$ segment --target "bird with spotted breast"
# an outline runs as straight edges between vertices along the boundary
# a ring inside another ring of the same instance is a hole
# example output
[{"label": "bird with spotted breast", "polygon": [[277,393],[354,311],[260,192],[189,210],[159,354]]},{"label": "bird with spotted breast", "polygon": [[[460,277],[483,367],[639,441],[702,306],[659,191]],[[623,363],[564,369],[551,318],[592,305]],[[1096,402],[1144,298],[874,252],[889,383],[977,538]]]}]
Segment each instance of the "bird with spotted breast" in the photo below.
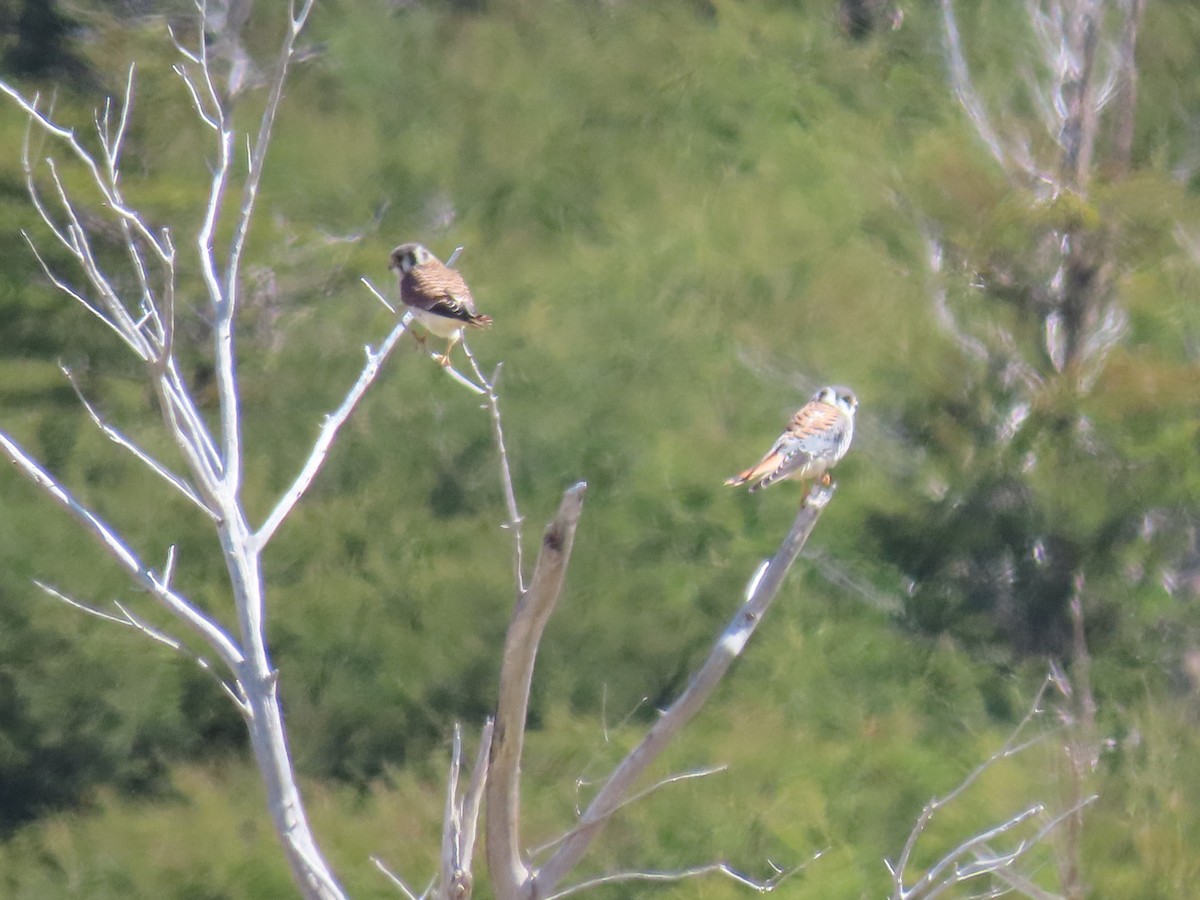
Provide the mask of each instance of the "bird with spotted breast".
[{"label": "bird with spotted breast", "polygon": [[468,286],[459,272],[445,265],[423,245],[411,242],[399,245],[391,252],[389,268],[397,272],[401,301],[413,311],[415,317],[430,333],[448,340],[446,351],[439,359],[441,365],[448,367],[451,349],[461,340],[465,327],[487,328],[493,324],[493,318],[478,313]]},{"label": "bird with spotted breast", "polygon": [[831,482],[829,471],[848,451],[853,436],[854,418],[858,403],[855,393],[847,387],[827,386],[816,392],[810,401],[795,413],[785,430],[765,456],[754,466],[725,481],[730,486],[749,484],[751,493],[781,480],[792,479],[808,482],[818,480],[826,486]]}]

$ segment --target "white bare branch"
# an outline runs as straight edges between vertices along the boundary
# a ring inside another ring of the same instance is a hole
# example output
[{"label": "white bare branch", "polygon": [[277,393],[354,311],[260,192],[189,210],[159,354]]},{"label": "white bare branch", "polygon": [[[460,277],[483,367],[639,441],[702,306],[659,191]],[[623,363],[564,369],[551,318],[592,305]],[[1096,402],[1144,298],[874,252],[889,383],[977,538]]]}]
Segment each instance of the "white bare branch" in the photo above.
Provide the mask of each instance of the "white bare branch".
[{"label": "white bare branch", "polygon": [[33,583],[46,594],[90,616],[138,631],[147,637],[187,657],[197,664],[206,674],[210,675],[230,698],[241,713],[248,713],[244,697],[215,672],[208,660],[194,652],[181,641],[152,626],[119,602],[114,601],[114,605],[121,615],[115,616],[96,607],[76,599],[41,581],[34,579]]},{"label": "white bare branch", "polygon": [[490,764],[491,747],[494,730],[494,720],[489,718],[485,723],[480,736],[480,742],[467,791],[459,805],[458,819],[460,823],[460,830],[458,840],[458,869],[471,873],[479,817],[482,807]]},{"label": "white bare branch", "polygon": [[195,630],[214,650],[231,671],[237,674],[244,660],[240,649],[218,624],[204,614],[188,600],[166,585],[151,570],[145,566],[109,525],[80,503],[13,440],[6,432],[0,431],[0,448],[17,469],[65,509],[97,539],[101,545],[136,581],[159,599],[167,609]]},{"label": "white bare branch", "polygon": [[62,141],[76,158],[88,169],[93,183],[101,191],[104,201],[118,217],[126,220],[142,240],[154,247],[159,247],[158,241],[136,212],[121,202],[119,196],[114,194],[97,161],[79,142],[73,130],[61,126],[51,120],[37,108],[36,98],[31,101],[9,84],[0,79],[0,93],[9,97],[35,123],[46,133]]},{"label": "white bare branch", "polygon": [[460,797],[458,791],[462,751],[461,727],[455,724],[443,826],[443,838],[441,856],[441,870],[437,893],[438,900],[462,900],[471,896],[474,882],[472,868],[478,820],[489,765],[488,761],[493,731],[493,720],[489,719],[483,729],[471,779],[466,793]]},{"label": "white bare branch", "polygon": [[[933,866],[909,889],[897,895],[897,900],[914,900],[920,898],[931,900],[950,887],[968,879],[984,874],[992,869],[1007,866],[1033,844],[1022,841],[1017,851],[987,860],[986,864],[972,863],[965,868],[959,866],[959,861],[978,847],[999,837],[1045,811],[1041,804],[1035,804],[1013,815],[1010,819],[965,840],[947,854]],[[950,878],[942,878],[951,869]]]},{"label": "white bare branch", "polygon": [[[208,111],[200,91],[187,68],[181,64],[176,64],[173,69],[183,82],[199,119],[212,130],[219,132],[221,127],[219,123]],[[192,63],[199,64],[199,59],[181,46],[171,32],[172,39],[175,43],[176,49]]]},{"label": "white bare branch", "polygon": [[290,487],[285,492],[254,536],[255,545],[260,549],[264,548],[287,516],[307,490],[320,470],[337,435],[379,373],[383,364],[407,328],[411,318],[411,313],[405,315],[391,331],[377,350],[365,347],[366,362],[358,378],[338,408],[326,416],[312,451]]},{"label": "white bare branch", "polygon": [[130,342],[120,328],[76,290],[57,276],[50,268],[28,234],[22,230],[22,235],[43,271],[54,287],[67,295],[79,303],[89,312],[102,322],[127,344],[136,354],[137,350],[136,345]]},{"label": "white bare branch", "polygon": [[60,363],[59,367],[68,380],[77,397],[93,422],[102,433],[112,441],[132,453],[135,457],[179,492],[213,520],[219,521],[220,515],[204,502],[189,483],[160,463],[117,429],[104,421],[92,404],[88,401],[73,374],[66,366]]},{"label": "white bare branch", "polygon": [[386,298],[366,277],[361,277],[360,281],[385,308],[394,315],[397,314],[397,310]]},{"label": "white bare branch", "polygon": [[961,37],[953,7],[953,0],[942,0],[943,28],[944,43],[949,60],[951,84],[959,101],[972,123],[979,137],[1003,171],[1012,178],[1015,166],[1023,176],[1037,180],[1044,180],[1045,176],[1028,153],[1026,140],[1018,139],[1007,145],[1001,140],[999,131],[994,127],[984,104],[976,89],[966,60]]},{"label": "white bare branch", "polygon": [[[288,29],[279,52],[275,73],[270,85],[266,106],[260,119],[259,128],[249,160],[248,174],[243,184],[242,199],[235,222],[225,273],[225,289],[224,300],[231,312],[236,303],[240,262],[253,214],[273,130],[296,41],[311,11],[314,0],[303,0],[298,10],[292,8]],[[204,73],[209,78],[209,67],[204,65]]]},{"label": "white bare branch", "polygon": [[[1005,886],[997,889],[996,896],[1009,891],[1014,891],[1033,900],[1062,900],[1061,895],[1045,890],[1040,887],[1014,867],[1010,866],[997,869],[990,873]],[[979,860],[990,858],[998,858],[1002,855],[995,850],[988,844],[983,844],[973,850]]]},{"label": "white bare branch", "polygon": [[[447,375],[457,382],[466,389],[478,395],[486,396],[486,389],[475,383],[456,369],[451,365],[442,365],[441,367]],[[440,361],[442,356],[433,351],[429,351],[429,358]]]},{"label": "white bare branch", "polygon": [[458,786],[461,769],[462,745],[461,726],[456,722],[453,733],[450,772],[447,781],[446,799],[443,820],[443,838],[441,852],[441,883],[444,895],[452,891],[451,885],[461,880],[465,880],[463,896],[470,896],[472,874],[469,869],[464,871],[459,864],[459,841],[461,830],[460,810],[458,800]]},{"label": "white bare branch", "polygon": [[408,886],[401,877],[396,874],[377,856],[371,856],[370,860],[381,873],[405,896],[406,900],[424,900],[429,895],[432,884],[423,892],[419,895],[415,894]]},{"label": "white bare branch", "polygon": [[[989,842],[1032,817],[1020,813],[1012,819],[963,842],[934,867],[939,870],[937,877],[928,884],[920,881],[906,897],[923,900],[932,900],[951,888],[968,880],[985,875],[999,876],[1003,872],[1012,872],[1014,864],[1040,845],[1046,838],[1065,821],[1078,814],[1098,798],[1093,794],[1056,816],[1045,818],[1041,826],[1031,835],[1020,840],[1011,850],[997,854],[982,851]],[[974,862],[959,863],[968,854],[976,855]],[[1045,811],[1039,805],[1030,809],[1038,814]]]},{"label": "white bare branch", "polygon": [[[1006,886],[993,896],[1013,888],[1032,897],[1053,896],[1039,890],[1026,891],[1024,885],[1029,881],[1013,867],[1064,822],[1073,821],[1096,796],[1080,797],[1059,815],[1047,817],[1043,804],[1035,803],[1019,811],[1003,822],[965,839],[938,860],[907,888],[906,870],[917,842],[935,813],[960,796],[987,771],[999,762],[1016,755],[1047,738],[1052,731],[1023,740],[1022,734],[1031,722],[1044,713],[1043,701],[1047,690],[1058,681],[1053,670],[1043,681],[1026,716],[1019,722],[1000,749],[972,771],[950,793],[928,802],[914,826],[896,863],[884,860],[893,881],[892,900],[931,900],[965,881],[989,875],[997,878]],[[1011,849],[998,852],[991,848],[991,843],[1037,818],[1042,824],[1032,833],[1018,841]]]},{"label": "white bare branch", "polygon": [[[33,584],[48,595],[79,611],[99,619],[126,627],[137,627],[124,616],[115,616],[97,607],[74,598],[37,579],[33,579]],[[152,639],[169,647],[174,650],[180,649],[182,643],[159,632],[149,635]]]},{"label": "white bare branch", "polygon": [[940,242],[929,233],[925,233],[928,266],[932,276],[930,294],[936,318],[942,329],[956,342],[964,356],[981,361],[987,360],[989,354],[986,346],[977,338],[969,334],[961,327],[949,306],[943,273],[943,248]]},{"label": "white bare branch", "polygon": [[100,304],[140,359],[147,362],[152,356],[151,349],[137,324],[96,262],[87,233],[82,225],[59,174],[54,159],[46,158],[46,163],[61,206],[68,219],[67,233],[72,253],[82,268],[89,282],[100,297]]}]

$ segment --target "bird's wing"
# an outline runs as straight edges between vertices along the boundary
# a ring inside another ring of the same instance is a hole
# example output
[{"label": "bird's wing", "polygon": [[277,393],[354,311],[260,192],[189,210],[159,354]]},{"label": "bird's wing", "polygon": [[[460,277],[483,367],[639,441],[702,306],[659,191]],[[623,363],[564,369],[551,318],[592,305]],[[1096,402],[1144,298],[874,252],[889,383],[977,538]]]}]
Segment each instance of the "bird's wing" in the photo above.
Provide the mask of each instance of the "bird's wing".
[{"label": "bird's wing", "polygon": [[764,460],[774,459],[775,464],[764,480],[762,486],[787,477],[815,460],[826,459],[831,464],[844,455],[852,425],[850,418],[834,406],[824,403],[809,403],[797,412],[782,435]]},{"label": "bird's wing", "polygon": [[402,286],[402,299],[408,304],[445,317],[470,322],[479,317],[470,292],[464,280],[458,272],[441,264],[433,265],[428,263],[409,270],[405,278],[410,284]]}]

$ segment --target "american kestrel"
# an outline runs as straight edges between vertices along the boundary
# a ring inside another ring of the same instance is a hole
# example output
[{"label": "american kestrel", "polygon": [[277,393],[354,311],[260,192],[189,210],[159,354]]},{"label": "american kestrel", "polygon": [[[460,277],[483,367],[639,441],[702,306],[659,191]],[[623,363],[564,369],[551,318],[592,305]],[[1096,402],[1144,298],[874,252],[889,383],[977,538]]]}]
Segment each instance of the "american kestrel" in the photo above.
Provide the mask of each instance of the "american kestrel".
[{"label": "american kestrel", "polygon": [[858,402],[855,393],[847,387],[831,386],[820,389],[793,417],[783,433],[759,463],[726,481],[726,485],[737,486],[753,482],[749,488],[751,492],[788,478],[804,481],[819,479],[827,486],[830,482],[828,472],[847,452],[853,436],[854,417]]},{"label": "american kestrel", "polygon": [[493,321],[491,317],[477,312],[469,289],[459,272],[446,266],[420,243],[404,243],[391,252],[389,268],[396,271],[399,279],[400,297],[403,303],[411,308],[417,320],[431,333],[448,340],[447,348],[440,361],[443,366],[449,366],[449,355],[454,345],[461,340],[464,326],[489,327]]}]

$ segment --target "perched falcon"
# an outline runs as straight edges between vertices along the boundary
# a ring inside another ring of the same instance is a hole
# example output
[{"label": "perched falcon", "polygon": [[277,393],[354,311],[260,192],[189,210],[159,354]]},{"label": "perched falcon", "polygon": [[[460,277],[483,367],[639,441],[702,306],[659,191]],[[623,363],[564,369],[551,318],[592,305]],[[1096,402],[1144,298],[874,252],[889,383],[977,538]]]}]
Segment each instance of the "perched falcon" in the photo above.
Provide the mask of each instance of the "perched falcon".
[{"label": "perched falcon", "polygon": [[417,320],[431,333],[448,340],[447,348],[440,361],[443,366],[449,366],[449,355],[454,345],[461,340],[464,326],[487,327],[493,323],[492,317],[477,313],[469,288],[459,272],[446,266],[420,243],[405,243],[395,248],[391,254],[389,268],[398,272],[401,302],[411,308]]},{"label": "perched falcon", "polygon": [[725,482],[734,487],[751,482],[751,492],[780,480],[791,478],[803,481],[819,479],[826,485],[830,482],[828,472],[846,453],[852,441],[854,418],[858,403],[855,393],[847,387],[830,386],[822,388],[792,418],[787,428],[759,463]]}]

